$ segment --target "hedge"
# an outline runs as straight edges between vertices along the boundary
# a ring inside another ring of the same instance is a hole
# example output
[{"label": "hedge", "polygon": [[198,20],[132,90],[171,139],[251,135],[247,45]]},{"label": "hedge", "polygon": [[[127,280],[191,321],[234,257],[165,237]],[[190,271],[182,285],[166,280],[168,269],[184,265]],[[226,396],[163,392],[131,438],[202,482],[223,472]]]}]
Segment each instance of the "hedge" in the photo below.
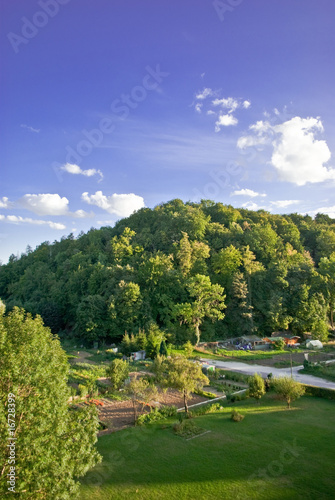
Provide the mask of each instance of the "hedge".
[{"label": "hedge", "polygon": [[335,400],[335,390],[313,386],[303,384],[305,388],[305,394],[311,396],[318,397],[330,400]]}]

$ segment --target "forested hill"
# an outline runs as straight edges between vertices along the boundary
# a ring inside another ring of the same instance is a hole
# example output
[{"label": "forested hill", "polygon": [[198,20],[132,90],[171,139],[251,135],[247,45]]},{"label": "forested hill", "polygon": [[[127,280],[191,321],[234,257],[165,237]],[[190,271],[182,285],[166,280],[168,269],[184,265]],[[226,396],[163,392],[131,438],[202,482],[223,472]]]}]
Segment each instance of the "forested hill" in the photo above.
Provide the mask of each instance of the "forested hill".
[{"label": "forested hill", "polygon": [[308,331],[322,339],[333,326],[333,315],[335,307],[335,220],[319,213],[315,218],[295,214],[280,216],[260,210],[256,212],[209,201],[198,203],[184,203],[178,199],[151,209],[145,208],[120,221],[112,228],[93,229],[75,239],[72,234],[55,243],[44,242],[33,251],[29,248],[19,259],[12,256],[8,264],[0,266],[0,296],[9,310],[18,305],[35,314],[39,313],[54,333],[60,332],[62,336],[78,336],[84,342],[99,339],[120,339],[125,331],[135,333],[156,323],[175,343],[181,343],[190,338],[194,339],[195,328],[200,325],[201,339],[212,339],[252,333],[263,335],[279,330],[289,329],[298,334]]}]

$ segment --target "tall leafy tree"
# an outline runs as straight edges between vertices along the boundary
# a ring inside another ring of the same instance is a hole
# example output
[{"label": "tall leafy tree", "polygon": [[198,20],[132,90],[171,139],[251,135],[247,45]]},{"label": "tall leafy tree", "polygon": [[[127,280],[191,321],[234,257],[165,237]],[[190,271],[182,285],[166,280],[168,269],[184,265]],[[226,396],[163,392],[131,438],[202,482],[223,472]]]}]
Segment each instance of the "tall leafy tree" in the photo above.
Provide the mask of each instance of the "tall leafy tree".
[{"label": "tall leafy tree", "polygon": [[190,296],[194,301],[181,304],[177,304],[175,307],[175,316],[185,323],[189,323],[193,325],[195,329],[195,333],[198,344],[200,341],[200,327],[205,317],[206,317],[212,320],[220,320],[224,318],[223,310],[226,307],[224,301],[225,299],[224,290],[220,285],[212,284],[208,276],[200,275],[199,274],[189,279],[186,286]]},{"label": "tall leafy tree", "polygon": [[335,300],[335,252],[333,252],[329,258],[325,257],[321,258],[319,266],[319,271],[321,275],[325,277],[325,281],[326,285],[327,295],[329,306],[329,310],[331,327],[334,329],[334,322]]},{"label": "tall leafy tree", "polygon": [[[76,498],[79,487],[78,479],[101,460],[95,448],[98,421],[96,409],[91,407],[78,410],[71,409],[68,404],[70,393],[67,383],[69,368],[66,355],[59,342],[44,325],[40,317],[33,318],[23,310],[16,308],[6,317],[2,306],[0,321],[0,486],[3,498],[7,497],[8,490],[7,475],[10,471],[8,443],[16,443],[15,471],[16,481],[15,489],[17,497],[32,500],[51,498],[64,500]],[[11,411],[15,400],[15,414],[11,413],[16,427],[9,428],[4,417]],[[12,395],[10,407],[8,400],[8,394]]]}]

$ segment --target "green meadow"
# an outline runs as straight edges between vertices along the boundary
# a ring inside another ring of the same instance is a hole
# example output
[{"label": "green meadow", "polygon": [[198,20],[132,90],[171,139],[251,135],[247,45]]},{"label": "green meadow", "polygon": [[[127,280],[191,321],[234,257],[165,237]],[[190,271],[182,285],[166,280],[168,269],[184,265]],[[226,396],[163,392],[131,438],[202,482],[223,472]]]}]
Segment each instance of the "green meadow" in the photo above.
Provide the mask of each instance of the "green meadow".
[{"label": "green meadow", "polygon": [[[224,406],[220,412],[194,418],[196,425],[204,429],[206,433],[188,440],[173,434],[172,420],[117,432],[99,438],[98,448],[103,457],[103,462],[94,468],[82,481],[80,500],[128,500],[231,499],[240,500],[259,499],[266,500],[313,499],[318,500],[334,498],[335,484],[334,466],[335,458],[335,402],[306,396],[295,402],[291,410],[287,410],[285,403],[278,401],[271,392],[265,396],[259,404],[250,399]],[[239,424],[230,420],[232,407],[246,416]]]}]

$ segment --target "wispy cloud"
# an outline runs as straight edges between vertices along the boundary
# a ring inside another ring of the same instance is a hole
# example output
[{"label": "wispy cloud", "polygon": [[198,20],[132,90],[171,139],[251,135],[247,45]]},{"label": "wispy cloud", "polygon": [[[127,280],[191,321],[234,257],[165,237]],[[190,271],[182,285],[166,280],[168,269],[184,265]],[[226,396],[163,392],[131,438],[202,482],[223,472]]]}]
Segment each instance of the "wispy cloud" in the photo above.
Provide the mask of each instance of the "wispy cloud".
[{"label": "wispy cloud", "polygon": [[87,177],[91,177],[95,175],[99,175],[101,179],[97,182],[100,182],[103,178],[103,174],[101,170],[93,169],[89,169],[85,170],[81,169],[78,165],[74,164],[67,163],[61,167],[61,171],[62,170],[70,174],[77,175],[82,175]]},{"label": "wispy cloud", "polygon": [[25,124],[21,124],[20,127],[25,129],[31,132],[35,133],[39,133],[40,131],[40,129],[33,128],[32,126],[29,126]]},{"label": "wispy cloud", "polygon": [[13,215],[3,216],[5,215],[0,215],[0,220],[6,223],[19,224],[26,224],[37,225],[41,226],[42,225],[46,225],[50,227],[51,229],[62,230],[66,229],[66,226],[63,224],[50,221],[35,219],[27,218],[19,216]]},{"label": "wispy cloud", "polygon": [[208,88],[204,88],[203,90],[198,92],[196,95],[196,99],[199,100],[203,100],[207,98],[208,97],[212,96],[214,93],[214,91],[212,89]]},{"label": "wispy cloud", "polygon": [[277,208],[286,208],[292,205],[298,204],[302,201],[298,200],[278,200],[276,201],[271,201],[270,203]]}]

